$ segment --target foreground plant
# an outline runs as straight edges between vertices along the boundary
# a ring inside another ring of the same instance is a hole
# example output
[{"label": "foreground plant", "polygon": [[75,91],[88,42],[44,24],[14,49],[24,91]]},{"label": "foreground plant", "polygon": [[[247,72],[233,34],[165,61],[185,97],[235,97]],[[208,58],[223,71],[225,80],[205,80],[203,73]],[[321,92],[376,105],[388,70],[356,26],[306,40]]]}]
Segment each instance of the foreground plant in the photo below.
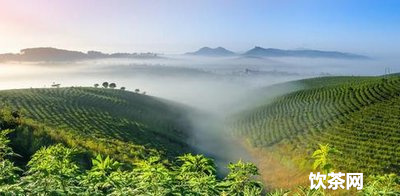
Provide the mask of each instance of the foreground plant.
[{"label": "foreground plant", "polygon": [[362,189],[363,194],[368,195],[400,195],[400,177],[395,174],[386,174],[384,175],[377,175],[369,176],[367,180],[367,185]]},{"label": "foreground plant", "polygon": [[120,168],[121,164],[119,162],[112,159],[108,156],[104,158],[99,154],[93,159],[92,160],[92,168],[85,173],[87,174],[82,177],[81,185],[85,186],[86,188],[86,192],[89,193],[97,193],[99,194],[104,193],[108,193],[108,190],[115,186],[115,184],[110,176],[114,172],[120,170]]},{"label": "foreground plant", "polygon": [[41,149],[33,155],[27,166],[29,167],[25,177],[22,178],[22,183],[26,191],[35,195],[43,193],[56,194],[73,194],[82,191],[82,187],[80,187],[78,177],[83,173],[76,162],[77,156],[80,152],[78,150],[65,147],[60,144],[58,144],[50,147]]},{"label": "foreground plant", "polygon": [[20,155],[15,154],[12,149],[9,145],[10,141],[7,137],[7,135],[11,133],[13,130],[5,129],[7,130],[2,130],[0,133],[0,193],[4,193],[6,192],[18,194],[16,193],[22,193],[23,191],[21,187],[19,185],[19,175],[23,170],[15,166],[13,162],[7,159],[13,157],[18,156]]},{"label": "foreground plant", "polygon": [[263,189],[260,182],[254,179],[259,174],[255,164],[241,162],[229,164],[230,173],[223,179],[217,178],[215,165],[213,160],[201,155],[186,154],[178,157],[176,162],[171,163],[157,155],[142,159],[136,160],[135,164],[124,164],[110,157],[99,154],[91,159],[91,165],[86,159],[82,150],[75,148],[70,148],[60,144],[46,147],[42,147],[33,154],[24,171],[15,166],[12,157],[17,156],[9,145],[10,141],[7,136],[12,131],[3,129],[0,133],[0,195],[161,195],[261,195]]},{"label": "foreground plant", "polygon": [[312,155],[313,160],[314,158],[313,169],[319,169],[325,173],[326,174],[327,174],[333,171],[334,167],[333,161],[332,160],[332,156],[341,152],[337,150],[338,149],[332,147],[328,144],[325,145],[319,144],[319,149],[317,149]]},{"label": "foreground plant", "polygon": [[237,164],[230,163],[228,166],[230,172],[227,176],[222,184],[226,186],[225,190],[224,192],[228,195],[261,195],[263,188],[261,183],[253,178],[259,175],[257,167],[252,163],[245,163],[240,160]]}]

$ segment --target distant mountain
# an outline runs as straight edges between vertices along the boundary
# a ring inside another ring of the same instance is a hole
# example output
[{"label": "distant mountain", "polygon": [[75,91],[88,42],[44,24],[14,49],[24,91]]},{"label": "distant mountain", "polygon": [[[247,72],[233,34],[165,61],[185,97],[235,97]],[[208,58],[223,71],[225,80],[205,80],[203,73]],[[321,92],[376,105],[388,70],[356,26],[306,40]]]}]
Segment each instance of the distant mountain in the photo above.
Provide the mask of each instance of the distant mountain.
[{"label": "distant mountain", "polygon": [[[241,57],[246,58],[251,58],[274,57],[295,57],[318,58],[325,58],[348,59],[369,59],[369,57],[361,55],[349,53],[340,52],[336,51],[326,51],[306,49],[291,50],[287,50],[272,48],[264,48],[256,46],[252,49],[242,54],[241,53]],[[237,54],[233,52],[222,47],[213,48],[207,47],[203,47],[196,51],[192,52],[186,53],[186,55],[207,56],[219,57],[222,56],[232,56]]]},{"label": "distant mountain", "polygon": [[230,56],[235,55],[235,53],[222,47],[212,48],[208,47],[204,47],[194,52],[186,53],[187,55],[191,55],[208,56]]},{"label": "distant mountain", "polygon": [[77,51],[71,51],[67,50],[48,47],[38,47],[40,48],[35,48],[21,49],[20,53],[14,54],[10,53],[4,54],[0,54],[0,62],[11,61],[18,61],[37,62],[41,61],[50,62],[75,61],[93,59],[110,58],[158,58],[157,54],[151,53],[116,53],[108,54],[96,51],[89,51],[85,53]]},{"label": "distant mountain", "polygon": [[285,50],[273,48],[267,48],[257,47],[257,46],[243,54],[244,56],[253,57],[298,57],[319,58],[328,58],[349,59],[368,59],[368,57],[360,55],[335,51],[328,51],[312,50],[308,49],[294,50]]}]

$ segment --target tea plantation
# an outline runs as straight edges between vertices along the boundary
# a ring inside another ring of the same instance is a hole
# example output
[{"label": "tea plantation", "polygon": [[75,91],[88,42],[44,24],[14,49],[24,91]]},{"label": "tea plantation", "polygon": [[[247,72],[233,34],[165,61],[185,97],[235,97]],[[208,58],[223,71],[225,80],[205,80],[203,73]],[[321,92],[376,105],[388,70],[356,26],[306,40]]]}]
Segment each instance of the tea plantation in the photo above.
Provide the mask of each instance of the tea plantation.
[{"label": "tea plantation", "polygon": [[[130,160],[134,157],[144,155],[141,151],[154,150],[164,153],[169,156],[173,157],[189,150],[186,141],[190,124],[185,117],[186,108],[175,103],[149,96],[122,90],[82,87],[71,87],[69,88],[37,89],[5,90],[0,92],[0,102],[3,108],[8,106],[11,110],[18,111],[25,121],[30,120],[30,124],[43,127],[40,130],[57,142],[62,142],[72,146],[80,146],[110,155],[122,160]],[[35,130],[34,134],[40,131]]]},{"label": "tea plantation", "polygon": [[323,77],[296,81],[262,89],[260,93],[266,95],[274,90],[281,88],[295,87],[289,93],[273,98],[266,96],[258,101],[258,105],[252,109],[241,112],[234,117],[234,125],[235,133],[248,139],[252,145],[267,148],[277,146],[289,146],[294,150],[299,150],[303,152],[305,157],[310,157],[310,154],[318,144],[329,144],[343,153],[334,157],[336,166],[340,171],[357,172],[363,172],[368,174],[383,173],[400,173],[400,77],[395,75],[390,76],[368,77]]}]

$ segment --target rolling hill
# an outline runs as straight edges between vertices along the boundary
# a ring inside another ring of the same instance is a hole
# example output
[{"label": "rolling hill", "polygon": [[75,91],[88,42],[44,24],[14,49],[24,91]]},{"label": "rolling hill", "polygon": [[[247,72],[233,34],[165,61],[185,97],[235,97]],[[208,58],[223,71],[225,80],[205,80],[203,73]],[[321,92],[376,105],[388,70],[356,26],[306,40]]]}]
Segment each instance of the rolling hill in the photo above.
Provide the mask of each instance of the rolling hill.
[{"label": "rolling hill", "polygon": [[[253,146],[269,149],[276,148],[286,148],[301,153],[306,160],[319,144],[329,144],[340,150],[342,154],[334,157],[335,164],[340,171],[357,172],[363,172],[367,174],[386,173],[400,173],[400,120],[400,76],[394,76],[366,77],[325,77],[295,81],[266,88],[260,90],[259,95],[264,94],[256,107],[238,113],[234,118],[234,128],[236,134],[246,137]],[[267,93],[290,87],[289,93],[284,93],[274,98]]]},{"label": "rolling hill", "polygon": [[249,195],[261,195],[264,186],[255,178],[259,172],[254,164],[240,161],[228,164],[229,172],[224,179],[217,174],[217,168],[213,160],[200,154],[183,153],[191,149],[186,143],[188,136],[187,108],[172,102],[140,94],[120,90],[108,89],[74,87],[72,88],[39,89],[6,90],[0,92],[0,152],[0,195],[195,195],[242,195],[243,191]]},{"label": "rolling hill", "polygon": [[257,46],[243,54],[244,56],[253,57],[298,57],[319,58],[328,58],[349,59],[367,59],[368,57],[360,55],[335,51],[330,51],[312,50],[308,49],[294,50],[285,50],[273,48],[263,48]]},{"label": "rolling hill", "polygon": [[204,56],[217,57],[240,55],[243,58],[252,58],[275,57],[294,57],[317,58],[324,58],[347,59],[369,59],[369,57],[357,54],[348,53],[336,51],[327,51],[307,49],[289,50],[280,49],[274,48],[264,48],[257,46],[253,48],[242,54],[237,54],[233,52],[222,47],[212,48],[208,47],[204,47],[194,52],[189,52],[185,54],[187,55]]},{"label": "rolling hill", "polygon": [[[0,92],[0,102],[5,107],[10,107],[14,110],[18,110],[26,120],[25,124],[29,124],[33,131],[27,136],[42,134],[56,142],[61,142],[73,146],[79,146],[92,151],[112,155],[121,160],[129,161],[147,153],[162,152],[171,157],[186,152],[190,149],[186,143],[189,128],[189,124],[184,115],[187,108],[180,105],[162,99],[126,91],[100,88],[78,87],[70,87],[66,88],[38,89],[4,90]],[[37,141],[19,142],[26,145],[20,153],[31,151],[26,149],[32,148],[29,144]],[[16,133],[26,134],[23,129]],[[37,139],[46,138],[41,136]]]},{"label": "rolling hill", "polygon": [[60,49],[49,47],[38,47],[36,48],[29,48],[23,49],[18,53],[12,53],[0,54],[0,62],[16,61],[19,62],[69,62],[85,60],[98,59],[121,58],[126,58],[130,59],[131,58],[135,59],[140,58],[140,59],[147,58],[160,58],[154,53],[116,53],[108,54],[97,51],[89,51],[85,53],[79,51],[75,51]]},{"label": "rolling hill", "polygon": [[208,47],[204,47],[194,52],[185,53],[188,55],[209,56],[230,56],[235,55],[235,53],[222,47],[212,48]]}]

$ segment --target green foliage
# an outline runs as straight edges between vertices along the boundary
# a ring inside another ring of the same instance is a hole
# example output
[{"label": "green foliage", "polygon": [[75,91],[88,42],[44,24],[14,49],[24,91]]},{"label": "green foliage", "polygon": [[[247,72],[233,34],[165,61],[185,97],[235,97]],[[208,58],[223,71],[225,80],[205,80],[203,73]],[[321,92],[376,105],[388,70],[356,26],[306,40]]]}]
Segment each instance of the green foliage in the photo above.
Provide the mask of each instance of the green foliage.
[{"label": "green foliage", "polygon": [[6,159],[7,157],[16,156],[16,155],[13,151],[11,147],[9,147],[10,140],[8,139],[7,135],[11,133],[14,130],[7,129],[5,130],[1,130],[0,133],[0,161],[2,161]]},{"label": "green foliage", "polygon": [[13,151],[11,147],[8,146],[10,142],[10,141],[7,136],[9,134],[13,131],[8,129],[6,130],[2,130],[0,133],[0,193],[3,192],[12,192],[17,193],[22,191],[17,184],[20,176],[19,175],[22,171],[21,169],[15,166],[13,162],[8,159],[17,156]]},{"label": "green foliage", "polygon": [[178,157],[178,162],[181,162],[180,167],[176,168],[177,174],[176,179],[180,182],[179,186],[179,191],[185,195],[216,195],[219,191],[219,186],[215,174],[216,172],[215,165],[212,159],[207,158],[202,155],[186,154]]},{"label": "green foliage", "polygon": [[[188,152],[190,148],[186,142],[189,121],[185,120],[186,108],[170,102],[152,97],[145,96],[127,91],[99,88],[77,88],[33,89],[7,90],[0,92],[0,103],[7,103],[11,108],[1,110],[0,117],[5,121],[0,121],[0,128],[15,128],[22,123],[35,127],[44,127],[39,131],[50,136],[52,140],[74,146],[78,146],[107,155],[114,156],[121,161],[130,161],[154,155],[153,149],[171,158],[183,153]],[[23,120],[13,117],[13,110],[26,110]],[[8,124],[1,123],[6,121]]]},{"label": "green foliage", "polygon": [[134,168],[134,172],[139,173],[136,177],[138,181],[138,186],[137,193],[142,194],[148,193],[150,195],[164,195],[168,194],[172,192],[172,188],[170,185],[173,181],[173,177],[168,168],[164,165],[159,157],[150,157],[149,159],[136,164],[137,168]]},{"label": "green foliage", "polygon": [[15,127],[18,123],[18,119],[14,117],[12,110],[12,109],[7,106],[0,108],[0,128],[3,129],[9,129]]},{"label": "green foliage", "polygon": [[395,174],[386,174],[384,175],[379,175],[369,176],[367,180],[367,184],[364,187],[362,191],[364,195],[400,195],[400,177]]},{"label": "green foliage", "polygon": [[3,185],[8,184],[12,184],[16,183],[20,176],[19,177],[18,172],[21,172],[22,170],[14,165],[14,163],[9,160],[3,160],[1,161],[0,162],[0,186]]},{"label": "green foliage", "polygon": [[129,167],[107,156],[98,155],[93,158],[91,168],[86,170],[82,163],[82,152],[75,148],[70,148],[60,144],[42,148],[35,153],[27,164],[27,172],[15,167],[10,159],[14,154],[9,146],[10,140],[5,136],[12,131],[5,130],[0,133],[0,181],[0,194],[19,195],[161,195],[258,195],[262,193],[261,183],[252,178],[258,174],[256,167],[250,163],[239,162],[228,166],[231,171],[225,179],[217,180],[214,161],[201,155],[186,154],[178,157],[176,163],[172,163],[158,156],[152,156],[144,160],[139,160]]},{"label": "green foliage", "polygon": [[324,145],[320,144],[319,145],[319,149],[315,150],[313,154],[312,155],[313,160],[314,158],[313,169],[319,169],[325,173],[323,174],[329,174],[327,173],[333,172],[334,166],[332,159],[332,156],[341,152],[336,149],[331,147],[330,148],[329,144]]},{"label": "green foliage", "polygon": [[[230,172],[223,180],[216,177],[214,161],[201,155],[195,155],[187,154],[177,157],[176,162],[171,162],[155,152],[150,154],[144,146],[133,146],[135,134],[130,136],[133,141],[122,141],[111,131],[100,132],[96,129],[92,133],[84,128],[91,123],[88,119],[93,117],[97,123],[99,119],[110,121],[108,117],[96,118],[96,112],[87,112],[94,108],[87,107],[89,101],[97,101],[94,107],[100,106],[105,107],[111,100],[125,107],[130,100],[111,90],[101,89],[60,89],[49,91],[41,91],[27,95],[19,92],[13,91],[0,95],[1,100],[14,100],[17,95],[22,95],[15,105],[19,108],[31,107],[27,115],[37,119],[43,118],[47,124],[58,128],[50,129],[46,126],[24,119],[9,110],[0,110],[0,129],[14,128],[20,133],[12,133],[14,142],[19,140],[22,135],[42,138],[44,134],[49,135],[56,142],[63,142],[72,148],[60,144],[42,148],[35,153],[27,164],[25,172],[15,166],[11,158],[16,155],[9,146],[10,141],[6,136],[12,131],[2,130],[0,136],[0,194],[41,195],[45,193],[51,195],[262,195],[263,191],[262,185],[256,178],[258,171],[254,164],[240,162],[228,165]],[[365,185],[364,194],[398,194],[398,177],[394,175],[370,177]],[[149,105],[160,104],[158,109],[152,111],[140,112],[136,115],[126,112],[120,112],[133,119],[137,117],[135,126],[140,127],[147,131],[163,128],[164,122],[159,122],[152,124],[139,114],[155,114],[160,111],[170,111],[169,107],[154,100],[144,103]],[[327,145],[321,145],[319,150],[314,153],[318,168],[325,170],[332,169],[333,155],[335,151]],[[97,154],[92,160],[90,170],[83,167],[80,157],[81,149]],[[323,195],[323,192],[314,191],[307,188],[303,188],[290,193],[301,195]],[[172,136],[160,141],[165,142],[163,146],[174,147]],[[74,108],[62,108],[61,103],[68,100],[76,100],[69,104]],[[383,118],[382,122],[397,122],[390,118],[374,116],[373,120]],[[385,140],[390,144],[397,143],[395,135]],[[60,95],[55,95],[51,93],[65,93],[70,96],[75,93],[72,97],[65,99]],[[144,131],[146,141],[150,141],[154,135]],[[278,191],[267,194],[274,195],[285,195],[287,191]],[[173,119],[168,130],[177,131]],[[125,160],[133,160],[123,164],[116,160],[116,156]],[[395,101],[386,104],[391,106],[394,110],[398,109]],[[58,126],[75,127],[67,132]],[[107,108],[103,111],[113,111],[112,116],[118,116],[117,112]],[[384,149],[391,152],[396,157],[393,152],[396,147],[390,148]],[[56,115],[64,109],[65,116]],[[20,134],[22,130],[33,134]],[[390,112],[396,119],[398,113]],[[84,118],[83,122],[75,122],[80,118]],[[390,79],[384,84],[393,84]],[[33,95],[38,96],[39,100],[34,100]],[[46,107],[44,100],[52,107]],[[140,105],[129,106],[138,109]],[[383,160],[389,160],[384,153]],[[379,107],[391,108],[384,104]],[[343,147],[336,141],[335,146]],[[60,121],[60,125],[51,124]],[[372,150],[368,144],[366,150]],[[369,112],[367,107],[363,112]],[[375,147],[381,147],[379,142]],[[314,140],[311,144],[321,140]],[[87,99],[93,95],[95,98]],[[308,112],[309,117],[314,116]],[[316,132],[322,130],[315,128]],[[160,121],[166,120],[159,117]],[[352,91],[358,91],[355,87]],[[102,98],[108,101],[102,102]],[[71,115],[75,118],[66,117]]]},{"label": "green foliage", "polygon": [[278,189],[280,190],[277,190],[270,192],[267,193],[266,196],[289,196],[291,192],[288,190]]},{"label": "green foliage", "polygon": [[109,176],[113,173],[113,172],[118,171],[121,165],[119,162],[114,160],[108,156],[107,157],[103,159],[101,155],[99,154],[93,159],[92,160],[92,166],[91,170],[87,171],[87,175],[83,176],[82,178],[82,182],[81,184],[87,187],[86,191],[89,193],[106,193],[109,188],[114,186],[113,178]]},{"label": "green foliage", "polygon": [[182,164],[180,168],[180,172],[183,173],[198,173],[206,175],[214,175],[216,171],[215,169],[215,165],[212,159],[207,158],[202,155],[196,155],[186,154],[178,157],[178,160],[182,162]]},{"label": "green foliage", "polygon": [[323,189],[317,189],[319,190],[311,189],[309,188],[311,187],[307,187],[299,186],[295,191],[294,195],[297,196],[322,196],[326,195]]},{"label": "green foliage", "polygon": [[76,162],[76,158],[79,152],[75,149],[68,148],[58,143],[57,145],[41,149],[33,155],[32,159],[28,163],[29,168],[22,180],[25,189],[31,194],[37,195],[46,192],[50,194],[70,194],[78,192],[82,190],[78,185],[79,181],[76,177],[80,175],[81,171]]},{"label": "green foliage", "polygon": [[106,174],[108,174],[112,171],[114,171],[120,167],[120,163],[119,162],[112,159],[108,156],[104,159],[102,157],[99,153],[94,160],[93,158],[92,160],[92,164],[93,164],[92,168],[93,172],[98,172]]},{"label": "green foliage", "polygon": [[262,190],[262,185],[260,182],[253,179],[255,176],[259,175],[257,167],[252,163],[245,163],[241,161],[235,164],[231,163],[227,166],[230,171],[222,185],[226,187],[224,192],[228,195],[242,195],[253,194],[257,195],[261,194]]},{"label": "green foliage", "polygon": [[[264,96],[255,102],[260,104],[249,110],[240,113],[233,118],[233,128],[238,135],[247,137],[252,145],[260,147],[280,146],[285,145],[293,148],[304,155],[311,153],[311,149],[316,145],[329,143],[343,153],[343,156],[333,156],[337,169],[343,171],[358,171],[367,174],[390,173],[400,173],[400,131],[400,83],[400,76],[391,76],[382,81],[382,77],[322,77],[291,82],[278,85],[279,89],[293,89],[291,92],[274,98]],[[273,93],[273,89],[265,88],[262,93]]]}]

